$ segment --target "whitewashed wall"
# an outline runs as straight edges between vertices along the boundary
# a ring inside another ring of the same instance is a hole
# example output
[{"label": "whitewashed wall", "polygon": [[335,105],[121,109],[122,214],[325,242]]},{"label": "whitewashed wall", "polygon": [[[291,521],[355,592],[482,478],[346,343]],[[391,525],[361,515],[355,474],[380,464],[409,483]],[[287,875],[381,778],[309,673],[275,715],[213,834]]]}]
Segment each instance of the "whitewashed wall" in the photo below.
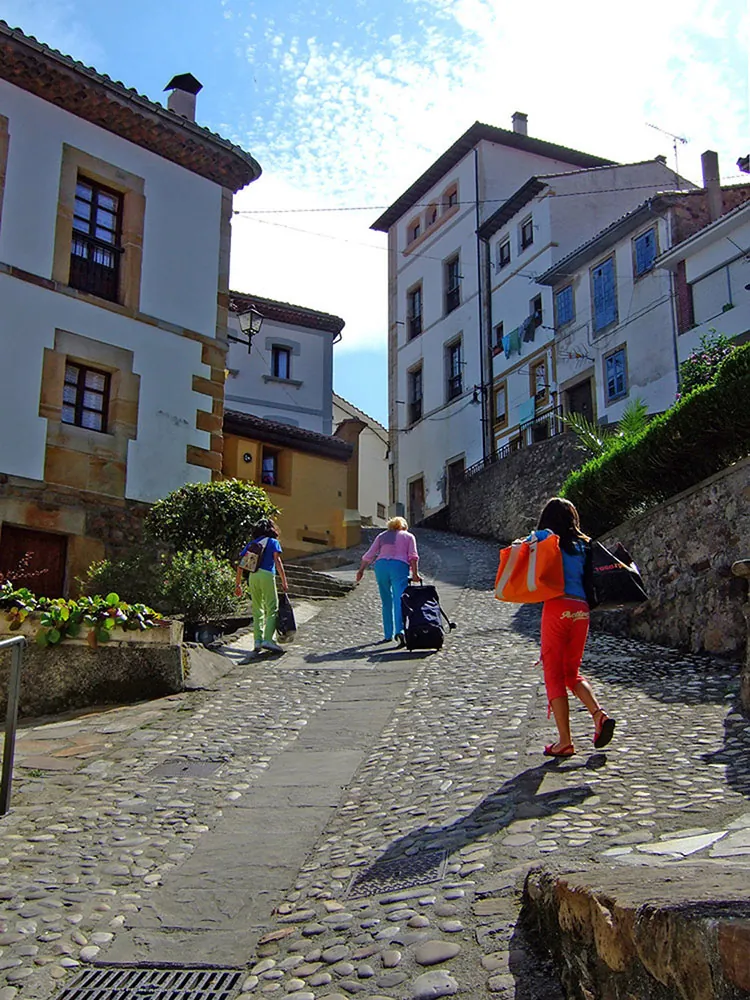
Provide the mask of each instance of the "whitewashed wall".
[{"label": "whitewashed wall", "polygon": [[[333,395],[333,421],[334,429],[342,422],[353,417],[368,421],[367,426],[361,431],[358,441],[359,454],[358,473],[358,508],[361,515],[366,518],[371,518],[373,525],[382,527],[386,524],[388,508],[388,441],[387,432],[355,407],[341,397]],[[386,518],[378,516],[378,504],[382,505],[386,513]]]},{"label": "whitewashed wall", "polygon": [[[325,434],[332,434],[332,379],[334,334],[288,323],[265,319],[259,334],[254,337],[251,351],[243,344],[230,342],[227,365],[230,374],[225,387],[226,408],[243,412]],[[272,349],[274,345],[290,348],[291,353],[290,381],[272,378]],[[230,334],[242,337],[236,316],[230,317]]]}]

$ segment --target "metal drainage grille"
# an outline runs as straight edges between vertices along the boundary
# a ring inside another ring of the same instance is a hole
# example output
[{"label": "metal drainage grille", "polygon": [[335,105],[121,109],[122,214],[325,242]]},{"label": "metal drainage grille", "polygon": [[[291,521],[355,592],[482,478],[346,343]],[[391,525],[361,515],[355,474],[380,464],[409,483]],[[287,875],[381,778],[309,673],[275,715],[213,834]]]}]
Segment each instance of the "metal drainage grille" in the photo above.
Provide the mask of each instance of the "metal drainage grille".
[{"label": "metal drainage grille", "polygon": [[108,968],[86,970],[80,974],[54,1000],[205,1000],[228,1000],[238,990],[243,972],[234,970],[178,969],[139,969]]},{"label": "metal drainage grille", "polygon": [[225,761],[221,760],[210,760],[183,758],[176,758],[157,765],[148,773],[153,777],[176,777],[191,776],[200,777],[212,775]]},{"label": "metal drainage grille", "polygon": [[378,895],[393,892],[436,881],[444,876],[448,852],[441,850],[429,850],[413,856],[405,856],[388,861],[377,862],[372,866],[353,877],[347,892],[347,896],[354,897]]}]

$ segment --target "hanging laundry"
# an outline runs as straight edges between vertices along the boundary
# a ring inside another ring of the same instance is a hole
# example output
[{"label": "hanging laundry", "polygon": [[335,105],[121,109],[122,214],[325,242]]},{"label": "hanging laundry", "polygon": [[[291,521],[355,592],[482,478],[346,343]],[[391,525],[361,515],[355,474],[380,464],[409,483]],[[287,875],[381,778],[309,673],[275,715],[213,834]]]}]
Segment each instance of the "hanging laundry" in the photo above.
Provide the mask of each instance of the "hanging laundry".
[{"label": "hanging laundry", "polygon": [[534,341],[536,326],[533,315],[525,319],[521,327],[521,334],[523,342],[529,342]]},{"label": "hanging laundry", "polygon": [[510,354],[517,353],[521,353],[522,348],[520,328],[515,328],[510,334]]},{"label": "hanging laundry", "polygon": [[511,339],[510,334],[502,336],[502,345],[506,358],[510,358],[510,345]]},{"label": "hanging laundry", "polygon": [[518,416],[519,424],[523,424],[534,419],[535,413],[535,405],[536,401],[534,395],[518,407]]}]

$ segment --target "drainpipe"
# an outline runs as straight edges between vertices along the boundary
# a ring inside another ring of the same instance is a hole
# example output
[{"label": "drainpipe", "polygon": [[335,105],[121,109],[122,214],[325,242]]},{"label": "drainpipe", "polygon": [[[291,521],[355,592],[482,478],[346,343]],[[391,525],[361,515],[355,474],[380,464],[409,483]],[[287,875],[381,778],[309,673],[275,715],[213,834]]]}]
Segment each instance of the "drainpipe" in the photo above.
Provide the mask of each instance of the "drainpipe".
[{"label": "drainpipe", "polygon": [[477,274],[478,284],[478,315],[479,337],[480,382],[481,388],[480,399],[482,450],[482,459],[486,459],[488,454],[487,443],[487,432],[485,380],[485,343],[483,317],[484,305],[483,289],[482,242],[478,234],[480,222],[478,148],[474,146],[475,209]]}]

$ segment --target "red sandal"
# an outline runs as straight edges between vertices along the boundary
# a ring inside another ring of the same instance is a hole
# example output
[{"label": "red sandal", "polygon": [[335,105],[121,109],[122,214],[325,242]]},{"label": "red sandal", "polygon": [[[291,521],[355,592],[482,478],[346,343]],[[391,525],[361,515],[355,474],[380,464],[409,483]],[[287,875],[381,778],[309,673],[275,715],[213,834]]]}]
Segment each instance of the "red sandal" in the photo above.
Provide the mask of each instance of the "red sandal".
[{"label": "red sandal", "polygon": [[[600,749],[608,745],[612,739],[616,723],[614,719],[610,718],[602,708],[593,713],[595,723],[595,731],[593,743],[596,749]],[[599,715],[599,722],[595,721]]]},{"label": "red sandal", "polygon": [[554,749],[559,744],[550,744],[544,747],[544,755],[551,757],[572,757],[575,753],[574,745],[572,743],[560,748]]}]

